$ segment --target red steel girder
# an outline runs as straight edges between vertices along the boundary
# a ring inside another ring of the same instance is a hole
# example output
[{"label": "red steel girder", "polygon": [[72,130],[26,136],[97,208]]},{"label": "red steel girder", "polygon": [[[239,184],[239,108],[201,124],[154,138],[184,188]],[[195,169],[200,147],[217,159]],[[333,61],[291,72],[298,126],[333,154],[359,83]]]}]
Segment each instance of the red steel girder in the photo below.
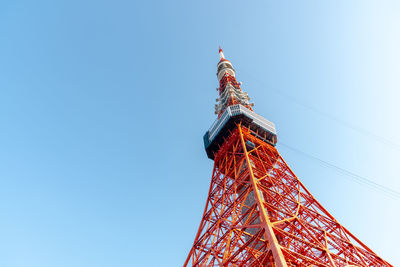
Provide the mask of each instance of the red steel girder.
[{"label": "red steel girder", "polygon": [[[337,266],[393,266],[377,255],[334,219],[311,194],[294,174],[278,152],[275,147],[255,137],[248,128],[238,125],[236,129],[230,134],[215,156],[214,166],[208,198],[200,226],[184,266]],[[220,89],[224,82],[228,82],[228,76],[221,84]]]}]

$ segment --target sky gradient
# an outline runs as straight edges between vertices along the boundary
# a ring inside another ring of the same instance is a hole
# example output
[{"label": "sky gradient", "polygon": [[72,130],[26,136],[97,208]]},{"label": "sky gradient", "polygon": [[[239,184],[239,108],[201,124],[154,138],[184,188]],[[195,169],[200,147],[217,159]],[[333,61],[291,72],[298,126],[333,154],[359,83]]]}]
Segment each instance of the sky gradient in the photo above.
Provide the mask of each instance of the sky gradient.
[{"label": "sky gradient", "polygon": [[292,147],[400,192],[400,128],[399,124],[400,46],[400,3],[396,1],[293,1],[286,3],[271,1],[49,1],[1,1],[0,6],[0,246],[2,267],[30,267],[181,266],[188,254],[200,222],[210,182],[213,162],[208,159],[203,147],[202,136],[215,120],[214,107],[218,84],[216,73],[219,44],[236,69],[238,79],[255,104],[254,111],[275,123],[278,133],[278,149],[291,168],[311,192],[332,215],[375,252],[394,265],[400,265],[399,242],[400,200],[381,191],[356,182],[342,173],[287,147]]}]

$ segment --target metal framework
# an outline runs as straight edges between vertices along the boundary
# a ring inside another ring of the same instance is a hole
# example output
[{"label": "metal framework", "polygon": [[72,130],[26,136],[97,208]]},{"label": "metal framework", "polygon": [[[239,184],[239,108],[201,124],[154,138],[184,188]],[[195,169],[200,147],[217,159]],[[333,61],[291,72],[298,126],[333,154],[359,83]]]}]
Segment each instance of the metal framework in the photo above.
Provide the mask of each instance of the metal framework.
[{"label": "metal framework", "polygon": [[249,129],[238,125],[220,149],[216,156],[210,189],[204,214],[192,248],[184,265],[203,266],[374,266],[391,266],[388,262],[384,261],[335,220],[311,194],[294,174],[275,148],[255,137]]},{"label": "metal framework", "polygon": [[214,155],[214,167],[206,205],[200,225],[192,247],[183,266],[328,266],[393,266],[377,255],[340,224],[311,194],[290,169],[273,144],[264,141],[248,127],[239,121],[225,135],[224,140]]}]

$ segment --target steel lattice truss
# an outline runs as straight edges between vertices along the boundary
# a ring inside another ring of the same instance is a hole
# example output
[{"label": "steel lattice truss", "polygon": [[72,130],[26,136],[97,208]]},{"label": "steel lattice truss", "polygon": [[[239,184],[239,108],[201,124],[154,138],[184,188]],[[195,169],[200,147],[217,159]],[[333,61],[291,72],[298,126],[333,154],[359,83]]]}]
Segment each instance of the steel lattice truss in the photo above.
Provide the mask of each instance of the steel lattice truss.
[{"label": "steel lattice truss", "polygon": [[275,148],[254,136],[249,129],[238,125],[223,144],[216,155],[210,189],[204,214],[192,248],[184,265],[203,266],[363,266],[391,266],[363,244],[345,228],[336,221],[316,200],[293,173]]}]

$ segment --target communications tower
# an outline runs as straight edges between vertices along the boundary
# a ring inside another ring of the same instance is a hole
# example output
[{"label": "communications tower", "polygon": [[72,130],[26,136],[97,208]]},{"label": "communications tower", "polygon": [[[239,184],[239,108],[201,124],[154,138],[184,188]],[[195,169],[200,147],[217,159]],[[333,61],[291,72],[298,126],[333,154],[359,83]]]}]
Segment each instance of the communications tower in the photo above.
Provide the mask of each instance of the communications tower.
[{"label": "communications tower", "polygon": [[204,144],[208,157],[215,161],[205,210],[192,247],[186,260],[184,266],[329,266],[393,266],[377,255],[340,224],[311,194],[291,170],[275,147],[277,136],[274,124],[254,112],[247,93],[243,92],[235,77],[235,71],[230,61],[225,58],[221,47],[219,50],[220,60],[217,66],[217,75],[219,82],[219,96],[215,110],[218,117],[204,136]]}]

